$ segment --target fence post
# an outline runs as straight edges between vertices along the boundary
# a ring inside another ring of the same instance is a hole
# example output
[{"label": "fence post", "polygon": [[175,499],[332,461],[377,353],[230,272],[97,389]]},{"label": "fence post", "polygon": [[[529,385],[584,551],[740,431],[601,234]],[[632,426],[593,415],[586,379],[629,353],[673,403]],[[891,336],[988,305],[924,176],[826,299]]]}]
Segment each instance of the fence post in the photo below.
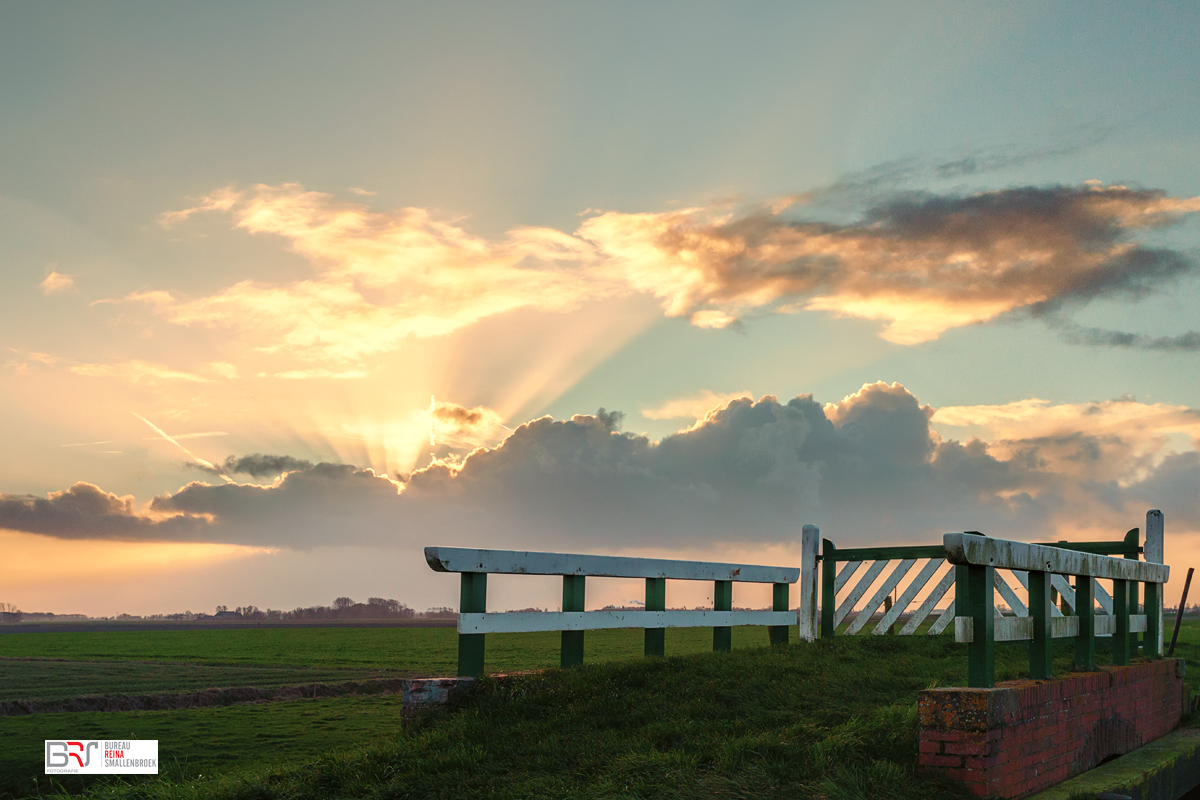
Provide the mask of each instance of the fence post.
[{"label": "fence post", "polygon": [[[1164,518],[1161,510],[1149,510],[1146,516],[1145,562],[1164,564]],[[1147,640],[1153,630],[1156,635],[1156,641],[1153,646],[1154,656],[1159,657],[1163,652],[1163,605],[1164,593],[1162,584],[1156,584],[1157,589],[1153,605],[1149,596],[1149,584],[1147,588],[1146,608],[1147,622]],[[1148,644],[1146,650],[1152,649]]]},{"label": "fence post", "polygon": [[798,637],[800,641],[813,641],[818,635],[817,611],[818,564],[819,528],[813,525],[804,525],[802,530],[800,588],[800,605],[798,615]]},{"label": "fence post", "polygon": [[[1127,532],[1124,538],[1125,549],[1123,555],[1125,559],[1140,560],[1139,552],[1141,549],[1139,545],[1140,528],[1133,528]],[[1130,580],[1128,584],[1129,596],[1129,613],[1136,615],[1139,610],[1139,582]],[[1131,657],[1138,656],[1139,634],[1131,632],[1129,636]]]},{"label": "fence post", "polygon": [[836,547],[829,539],[822,539],[821,582],[821,626],[820,637],[825,638],[832,638],[834,634],[834,623],[836,607],[836,593],[835,589],[836,573]]},{"label": "fence post", "polygon": [[[561,646],[560,665],[564,668],[582,665],[584,656],[584,639],[585,631],[581,630],[568,631],[561,631]],[[562,611],[581,612],[585,610],[585,575],[563,575],[563,598]]]},{"label": "fence post", "polygon": [[[732,580],[716,580],[714,584],[714,611],[732,611]],[[728,626],[713,626],[713,652],[731,652],[731,634],[732,628]]]},{"label": "fence post", "polygon": [[[478,677],[484,673],[485,634],[459,634],[458,677]],[[460,613],[486,613],[486,573],[469,573],[465,572],[461,574],[460,593]]]},{"label": "fence post", "polygon": [[[773,598],[772,611],[789,611],[789,599],[790,583],[773,583]],[[770,645],[788,644],[790,625],[768,626]]]},{"label": "fence post", "polygon": [[972,565],[967,567],[968,599],[968,614],[972,619],[972,639],[968,651],[968,685],[972,688],[989,688],[994,686],[994,567]]},{"label": "fence post", "polygon": [[1113,611],[1115,618],[1115,631],[1113,635],[1113,664],[1123,666],[1129,664],[1131,647],[1129,626],[1130,608],[1130,581],[1123,579],[1113,579]]},{"label": "fence post", "polygon": [[[645,611],[665,611],[665,578],[646,578],[646,592]],[[665,628],[647,628],[644,632],[644,656],[664,656],[665,648]]]},{"label": "fence post", "polygon": [[1076,606],[1075,610],[1078,620],[1078,631],[1075,641],[1075,668],[1083,671],[1095,671],[1095,635],[1094,596],[1095,578],[1088,576],[1076,576]]},{"label": "fence post", "polygon": [[1028,611],[1033,621],[1033,638],[1030,648],[1030,677],[1036,679],[1049,679],[1052,674],[1053,650],[1052,645],[1051,622],[1050,575],[1043,571],[1030,571],[1028,575],[1029,585],[1028,593],[1029,603]]}]

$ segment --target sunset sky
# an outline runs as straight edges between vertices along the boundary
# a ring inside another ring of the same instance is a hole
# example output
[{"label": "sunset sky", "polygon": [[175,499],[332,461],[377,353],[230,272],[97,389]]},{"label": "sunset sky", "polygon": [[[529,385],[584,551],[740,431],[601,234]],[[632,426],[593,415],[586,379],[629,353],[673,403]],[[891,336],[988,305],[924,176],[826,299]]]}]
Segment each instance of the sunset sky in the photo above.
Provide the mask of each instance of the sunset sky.
[{"label": "sunset sky", "polygon": [[[426,567],[423,546],[449,545],[795,564],[805,522],[842,546],[940,542],[943,532],[969,530],[1021,540],[1116,538],[1162,508],[1174,603],[1187,567],[1200,562],[1200,4],[1052,3],[264,3],[4,3],[0,17],[0,600],[30,611],[108,615],[327,604],[340,595],[393,597],[416,608],[457,604],[458,580]],[[556,579],[493,580],[490,607],[557,606]],[[638,582],[594,582],[588,607],[642,598]],[[709,585],[668,595],[670,604],[703,603]],[[766,602],[748,588],[735,603]]]}]

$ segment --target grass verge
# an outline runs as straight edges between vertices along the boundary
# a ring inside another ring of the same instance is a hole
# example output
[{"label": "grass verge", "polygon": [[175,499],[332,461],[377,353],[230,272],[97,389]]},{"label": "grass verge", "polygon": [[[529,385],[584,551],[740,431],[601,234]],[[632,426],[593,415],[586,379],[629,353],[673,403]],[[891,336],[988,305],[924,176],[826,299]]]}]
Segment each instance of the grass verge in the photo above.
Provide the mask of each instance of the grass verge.
[{"label": "grass verge", "polygon": [[[215,710],[203,719],[223,719],[222,749],[240,754],[236,770],[214,764],[215,772],[199,770],[207,754],[180,752],[172,732],[138,738],[159,738],[163,761],[185,763],[193,767],[154,778],[101,779],[86,785],[88,797],[223,799],[276,798],[366,798],[759,797],[910,798],[924,800],[967,797],[957,786],[915,774],[917,692],[932,685],[962,685],[966,668],[965,647],[943,638],[849,637],[809,644],[608,663],[480,682],[451,714],[400,728],[397,705],[366,710],[356,722],[372,732],[346,747],[354,732],[308,736],[280,745],[254,746],[253,735],[287,729],[298,709],[315,709],[314,724],[326,714],[344,714],[338,701],[309,701],[266,705],[258,718],[240,717],[247,707]],[[997,646],[998,679],[1026,674],[1027,645]],[[330,745],[322,754],[297,750],[296,742],[320,742]],[[1069,668],[1070,652],[1064,645],[1055,656],[1063,673]],[[200,717],[178,717],[180,735]],[[0,728],[8,741],[18,732]]]}]

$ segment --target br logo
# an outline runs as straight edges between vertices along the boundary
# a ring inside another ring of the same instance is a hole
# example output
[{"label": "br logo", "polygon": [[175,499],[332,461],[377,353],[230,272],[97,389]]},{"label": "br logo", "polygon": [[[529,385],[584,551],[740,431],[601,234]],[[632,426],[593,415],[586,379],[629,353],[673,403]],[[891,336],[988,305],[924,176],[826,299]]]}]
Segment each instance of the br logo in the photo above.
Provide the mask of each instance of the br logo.
[{"label": "br logo", "polygon": [[71,759],[75,760],[80,768],[87,767],[90,763],[90,756],[93,748],[99,749],[100,743],[96,741],[90,741],[85,744],[78,741],[58,741],[46,740],[46,767],[62,767],[71,766]]}]

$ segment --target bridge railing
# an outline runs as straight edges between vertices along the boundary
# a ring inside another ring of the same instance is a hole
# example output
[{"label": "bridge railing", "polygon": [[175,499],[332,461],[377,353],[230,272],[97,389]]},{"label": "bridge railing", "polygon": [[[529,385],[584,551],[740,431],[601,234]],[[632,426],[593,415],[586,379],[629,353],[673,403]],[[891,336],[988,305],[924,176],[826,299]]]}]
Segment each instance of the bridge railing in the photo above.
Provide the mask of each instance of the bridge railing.
[{"label": "bridge railing", "polygon": [[[644,651],[647,656],[664,655],[664,634],[667,627],[713,627],[713,650],[730,650],[732,625],[768,625],[771,644],[788,643],[789,626],[797,622],[797,613],[789,611],[789,586],[800,578],[800,568],[575,554],[427,547],[424,555],[433,571],[461,573],[458,664],[459,676],[477,676],[483,673],[486,633],[561,631],[561,666],[568,667],[583,663],[584,633],[588,630],[630,628],[644,628]],[[555,575],[563,577],[562,612],[487,612],[487,575],[492,574]],[[645,609],[584,611],[585,583],[587,577],[645,578]],[[713,581],[713,610],[666,610],[666,584],[666,580]],[[732,585],[736,582],[769,583],[773,586],[772,611],[732,610]],[[816,529],[805,526],[805,539],[815,553]]]},{"label": "bridge railing", "polygon": [[[807,582],[820,572],[819,636],[897,633],[908,636],[922,631],[934,636],[947,630],[955,620],[956,585],[965,578],[966,570],[946,562],[944,545],[839,548],[825,538],[819,557],[819,570],[804,571],[802,580],[803,592],[808,592]],[[1024,570],[995,570],[993,584],[999,604],[992,604],[997,618],[1027,618],[1030,614],[1027,603],[1029,580]],[[1117,555],[1136,562],[1143,550],[1139,542],[1139,528],[1132,529],[1121,539],[1107,541],[1038,543],[1042,545],[1097,555]],[[1076,617],[1077,599],[1068,575],[1051,575],[1052,618]],[[1145,560],[1156,563],[1163,562],[1163,515],[1153,509],[1146,514]],[[1103,616],[1113,615],[1113,597],[1098,582],[1091,597]],[[1140,603],[1137,583],[1131,585],[1128,603],[1136,611]],[[1018,623],[1000,622],[1001,630]],[[1107,629],[1101,621],[1100,636]]]},{"label": "bridge railing", "polygon": [[[1159,658],[1161,653],[1162,586],[1169,578],[1169,567],[1162,564],[1112,557],[1059,547],[995,539],[973,533],[951,533],[942,537],[946,558],[960,572],[955,580],[955,640],[968,643],[968,684],[972,687],[994,686],[994,641],[1030,640],[1030,675],[1034,678],[1049,678],[1052,673],[1052,642],[1054,638],[1074,638],[1076,668],[1087,671],[1095,670],[1095,637],[1102,633],[1112,633],[1114,664],[1127,666],[1133,653],[1136,632],[1145,630],[1142,657]],[[997,568],[1027,573],[1028,616],[997,618],[994,599]],[[1051,594],[1054,577],[1075,577],[1073,592],[1074,616],[1055,617]],[[1111,614],[1095,615],[1096,579],[1110,579],[1113,585]],[[1137,614],[1136,585],[1145,584],[1145,614]]]}]

